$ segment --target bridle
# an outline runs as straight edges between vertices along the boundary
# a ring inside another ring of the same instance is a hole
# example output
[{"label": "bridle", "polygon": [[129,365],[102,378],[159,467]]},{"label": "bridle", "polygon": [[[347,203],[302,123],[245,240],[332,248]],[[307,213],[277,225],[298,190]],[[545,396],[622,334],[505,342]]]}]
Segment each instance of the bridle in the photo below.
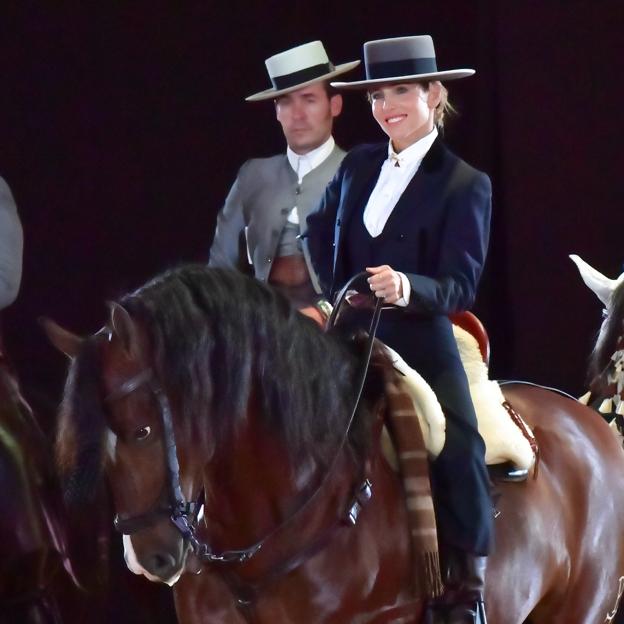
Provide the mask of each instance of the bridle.
[{"label": "bridle", "polygon": [[162,504],[160,500],[147,512],[128,518],[123,519],[116,515],[114,519],[114,527],[121,533],[130,535],[150,526],[157,522],[164,515],[168,515],[175,526],[184,534],[189,530],[199,511],[199,502],[187,502],[183,494],[180,482],[179,465],[173,429],[172,415],[169,401],[155,377],[151,369],[146,369],[125,382],[121,386],[106,397],[106,402],[113,402],[128,396],[146,384],[157,403],[159,408],[165,443],[165,458],[167,477],[167,505]]},{"label": "bridle", "polygon": [[[147,512],[126,518],[115,515],[114,528],[124,534],[130,535],[148,527],[167,516],[200,561],[212,564],[241,564],[250,560],[270,541],[274,540],[294,525],[311,510],[333,475],[353,427],[367,375],[375,335],[381,312],[383,300],[377,299],[370,327],[364,358],[361,364],[358,387],[353,408],[339,446],[320,483],[305,502],[291,515],[256,543],[244,549],[215,552],[207,543],[200,541],[196,535],[198,514],[203,502],[203,493],[194,501],[187,501],[182,491],[171,407],[167,396],[152,369],[146,368],[122,384],[106,396],[105,401],[111,403],[124,398],[146,386],[158,404],[163,432],[167,478],[167,504],[160,500]],[[363,507],[372,498],[372,484],[368,475],[368,469],[364,469],[344,512],[315,542],[296,555],[281,562],[273,571],[272,576],[290,571],[320,549],[339,526],[354,526]],[[334,323],[352,285],[365,274],[361,273],[353,277],[343,288],[337,298],[337,302],[329,323]]]},{"label": "bridle", "polygon": [[125,382],[107,396],[105,402],[113,402],[126,397],[146,385],[158,404],[163,432],[167,478],[167,505],[160,500],[146,512],[127,518],[122,518],[117,514],[114,519],[114,528],[122,534],[131,535],[151,526],[167,516],[194,552],[201,560],[212,563],[243,562],[255,554],[254,548],[226,551],[219,554],[213,552],[208,545],[200,542],[195,535],[198,514],[202,504],[202,495],[195,501],[187,501],[182,491],[171,407],[167,396],[151,368],[147,368]]}]

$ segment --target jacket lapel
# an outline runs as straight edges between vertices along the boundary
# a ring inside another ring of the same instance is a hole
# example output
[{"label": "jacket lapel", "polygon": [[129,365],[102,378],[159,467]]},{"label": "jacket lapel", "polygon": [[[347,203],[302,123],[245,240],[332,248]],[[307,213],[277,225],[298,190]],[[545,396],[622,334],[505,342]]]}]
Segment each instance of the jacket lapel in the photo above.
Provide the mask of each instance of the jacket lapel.
[{"label": "jacket lapel", "polygon": [[389,217],[383,232],[389,232],[397,227],[404,228],[408,218],[412,220],[414,216],[419,214],[423,217],[423,212],[435,204],[435,198],[441,196],[439,187],[443,168],[445,149],[439,138],[437,138],[425,156],[418,170],[403,192]]},{"label": "jacket lapel", "polygon": [[387,157],[387,144],[375,145],[372,150],[362,155],[357,165],[357,169],[353,172],[348,188],[345,189],[345,201],[341,206],[341,210],[337,217],[345,223],[361,208],[364,208],[362,204],[366,202],[378,179],[382,165]]},{"label": "jacket lapel", "polygon": [[387,156],[387,143],[371,146],[370,150],[363,151],[350,173],[350,178],[343,187],[342,194],[343,200],[340,204],[336,221],[337,231],[335,237],[333,272],[335,277],[338,267],[338,258],[344,237],[347,223],[362,210],[376,183],[383,163]]}]

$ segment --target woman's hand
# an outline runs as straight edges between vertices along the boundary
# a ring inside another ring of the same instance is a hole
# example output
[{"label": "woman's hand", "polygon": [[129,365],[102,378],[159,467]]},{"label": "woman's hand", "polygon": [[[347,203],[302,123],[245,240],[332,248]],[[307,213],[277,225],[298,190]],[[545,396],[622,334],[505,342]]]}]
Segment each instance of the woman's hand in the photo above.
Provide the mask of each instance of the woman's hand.
[{"label": "woman's hand", "polygon": [[376,297],[384,299],[384,303],[393,304],[403,297],[402,281],[398,272],[397,272],[388,265],[382,265],[377,267],[366,267],[366,271],[372,275],[367,280],[371,289]]}]

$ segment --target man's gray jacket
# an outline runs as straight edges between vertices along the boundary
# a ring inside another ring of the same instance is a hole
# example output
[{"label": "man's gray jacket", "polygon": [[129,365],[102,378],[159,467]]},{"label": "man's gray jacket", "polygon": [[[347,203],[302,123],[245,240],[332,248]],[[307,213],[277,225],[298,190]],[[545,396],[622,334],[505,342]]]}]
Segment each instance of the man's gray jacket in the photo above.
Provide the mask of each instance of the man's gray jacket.
[{"label": "man's gray jacket", "polygon": [[22,270],[23,236],[22,227],[18,215],[15,202],[8,186],[4,180],[0,177],[0,310],[8,306],[15,300],[20,286]]},{"label": "man's gray jacket", "polygon": [[300,184],[285,154],[249,160],[243,164],[218,216],[215,236],[210,252],[209,267],[233,267],[248,273],[250,263],[256,278],[267,282],[283,228],[293,207],[297,205],[303,243],[303,249],[313,285],[317,293],[321,292],[317,277],[312,268],[305,238],[307,217],[317,206],[327,185],[335,174],[346,152],[336,146],[325,160],[317,167],[304,176]]}]

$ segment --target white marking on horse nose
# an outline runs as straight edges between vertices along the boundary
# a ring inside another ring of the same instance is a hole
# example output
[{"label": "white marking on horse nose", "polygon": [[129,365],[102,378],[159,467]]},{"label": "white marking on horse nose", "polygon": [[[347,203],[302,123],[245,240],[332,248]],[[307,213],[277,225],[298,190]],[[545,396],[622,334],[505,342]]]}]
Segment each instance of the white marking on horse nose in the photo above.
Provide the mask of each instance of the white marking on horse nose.
[{"label": "white marking on horse nose", "polygon": [[139,575],[143,575],[151,581],[156,582],[161,582],[163,580],[149,573],[146,569],[142,567],[137,558],[132,543],[130,535],[123,534],[124,558],[128,569],[135,574]]},{"label": "white marking on horse nose", "polygon": [[128,569],[135,574],[144,576],[149,580],[153,582],[163,582],[172,587],[180,578],[183,572],[183,567],[175,574],[170,578],[165,580],[152,574],[142,567],[137,558],[129,535],[123,534],[124,558]]}]

